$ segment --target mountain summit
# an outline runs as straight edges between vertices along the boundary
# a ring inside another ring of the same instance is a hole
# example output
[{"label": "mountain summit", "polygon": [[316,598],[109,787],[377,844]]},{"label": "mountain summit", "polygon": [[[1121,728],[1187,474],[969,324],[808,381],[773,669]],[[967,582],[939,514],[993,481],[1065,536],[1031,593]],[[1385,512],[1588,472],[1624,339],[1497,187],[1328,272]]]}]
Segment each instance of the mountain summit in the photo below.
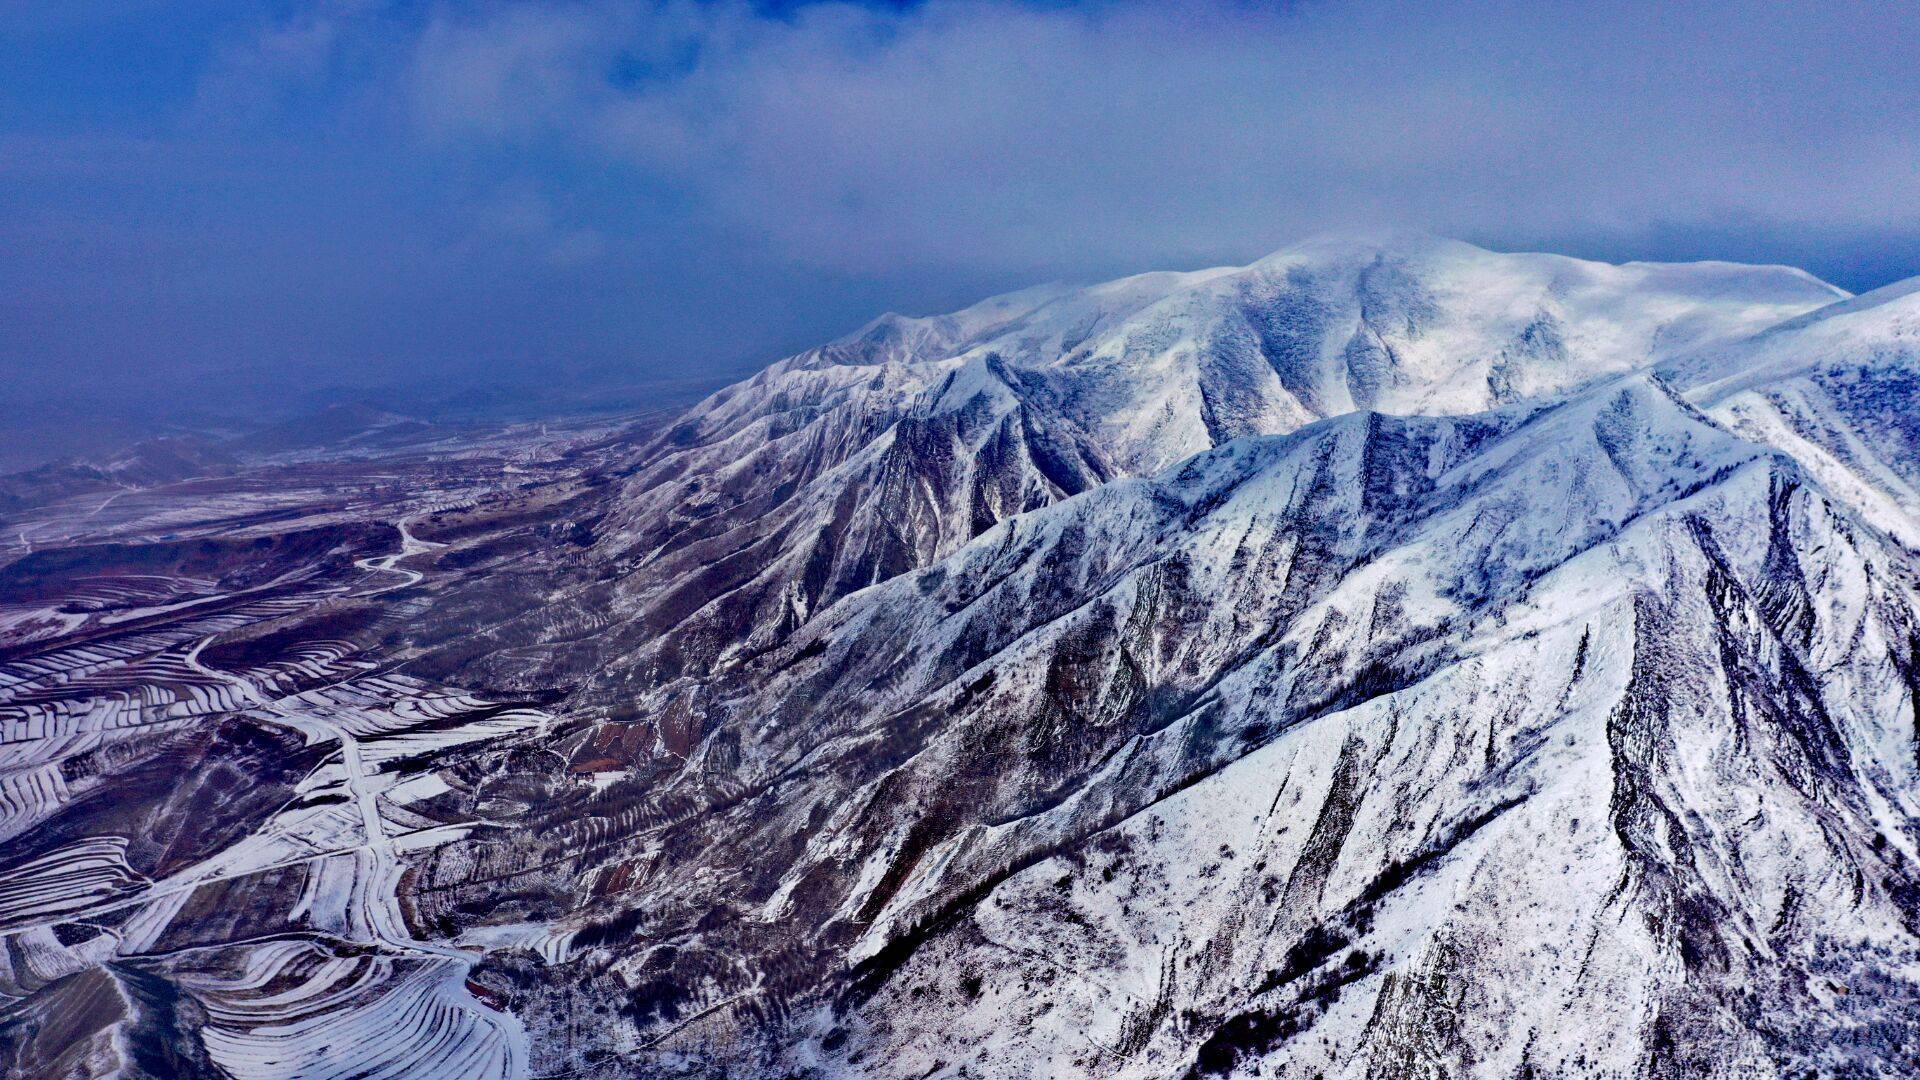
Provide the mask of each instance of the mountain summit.
[{"label": "mountain summit", "polygon": [[[1466,413],[1562,392],[1744,336],[1846,296],[1798,270],[1717,263],[1608,265],[1549,255],[1506,255],[1430,236],[1327,236],[1286,248],[1245,268],[1141,275],[1089,287],[1046,286],[998,297],[950,315],[919,319],[888,316],[839,341],[793,356],[695,406],[645,454],[597,533],[594,556],[609,568],[584,595],[604,631],[582,640],[577,621],[536,614],[489,631],[514,651],[491,676],[527,688],[585,667],[598,671],[609,700],[680,670],[683,639],[699,638],[693,654],[746,655],[778,641],[842,596],[947,555],[997,522],[1125,476],[1142,476],[1237,437],[1287,433],[1322,418],[1363,410],[1440,415]],[[566,638],[547,667],[545,636]]]}]

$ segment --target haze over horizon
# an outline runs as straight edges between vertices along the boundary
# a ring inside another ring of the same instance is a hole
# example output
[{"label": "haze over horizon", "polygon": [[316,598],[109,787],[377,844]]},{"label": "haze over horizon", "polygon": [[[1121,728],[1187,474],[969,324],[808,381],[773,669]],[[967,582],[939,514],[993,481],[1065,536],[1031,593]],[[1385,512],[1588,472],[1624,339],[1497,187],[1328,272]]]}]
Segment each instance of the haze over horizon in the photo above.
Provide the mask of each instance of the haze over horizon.
[{"label": "haze over horizon", "polygon": [[1920,9],[1890,5],[1530,6],[1481,2],[1439,12],[1378,0],[1264,6],[1226,2],[644,3],[390,3],[362,0],[170,5],[130,0],[82,8],[0,3],[0,294],[0,401],[21,423],[89,410],[135,419],[232,414],[381,390],[455,398],[730,377],[849,330],[884,310],[929,314],[1042,281],[1247,262],[1306,234],[1361,225],[1413,227],[1503,250],[1545,250],[1592,258],[1785,262],[1857,292],[1920,272],[1920,171],[1920,90],[1908,72]]}]

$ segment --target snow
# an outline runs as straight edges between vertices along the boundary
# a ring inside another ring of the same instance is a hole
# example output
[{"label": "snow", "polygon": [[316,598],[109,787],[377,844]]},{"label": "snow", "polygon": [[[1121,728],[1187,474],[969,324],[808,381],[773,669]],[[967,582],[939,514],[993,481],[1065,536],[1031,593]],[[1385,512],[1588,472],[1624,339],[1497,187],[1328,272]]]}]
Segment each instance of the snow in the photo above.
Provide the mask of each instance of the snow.
[{"label": "snow", "polygon": [[[512,572],[539,579],[553,636],[476,661],[462,685],[582,685],[568,723],[388,670],[341,641],[311,641],[244,672],[204,660],[217,634],[298,613],[313,597],[211,611],[212,582],[115,579],[83,599],[167,619],[160,628],[30,651],[0,667],[0,843],[99,790],[64,764],[94,749],[231,714],[298,733],[317,761],[288,803],[224,849],[151,881],[127,865],[128,837],[76,837],[0,874],[6,1000],[112,959],[144,957],[211,887],[288,872],[287,933],[224,945],[174,975],[207,1014],[204,1047],[235,1075],[655,1073],[1158,1077],[1218,1066],[1245,1075],[1594,1074],[1882,1071],[1911,1037],[1920,966],[1908,878],[1920,852],[1920,773],[1913,694],[1920,552],[1920,281],[1853,299],[1797,270],[1718,263],[1610,265],[1397,234],[1316,237],[1246,266],[1034,288],[940,317],[887,316],[713,396],[622,464],[591,548],[536,552]],[[367,557],[331,597],[370,604],[431,593],[432,548],[401,519],[401,550]],[[65,529],[148,527],[172,511],[134,491],[75,508]],[[506,812],[435,818],[472,783],[488,807],[558,800],[535,829]],[[467,981],[486,951],[521,967],[511,1011]],[[51,926],[112,915],[117,932],[62,946]],[[38,636],[62,625],[21,604],[0,622]],[[410,901],[457,925],[443,942],[410,922]],[[526,912],[474,914],[503,879]]]},{"label": "snow", "polygon": [[[702,682],[733,718],[741,784],[791,777],[784,798],[814,831],[757,922],[809,918],[791,886],[831,866],[839,883],[817,924],[859,926],[847,960],[874,962],[982,881],[960,930],[930,939],[861,1011],[854,1046],[885,1075],[915,1075],[958,1060],[1071,1075],[1162,1076],[1188,1068],[1200,1042],[1234,1015],[1276,1009],[1298,1017],[1308,1034],[1246,1052],[1287,1074],[1338,1073],[1421,1046],[1414,1030],[1453,1017],[1445,1060],[1482,1062],[1494,1073],[1630,1069],[1648,1053],[1648,1028],[1693,986],[1661,875],[1684,875],[1731,914],[1718,933],[1765,958],[1713,984],[1712,1000],[1797,993],[1773,981],[1837,947],[1854,962],[1915,952],[1890,893],[1851,900],[1835,866],[1875,862],[1855,841],[1888,830],[1913,843],[1915,765],[1895,677],[1915,600],[1888,549],[1793,458],[1721,427],[1656,376],[1629,373],[1564,397],[1460,417],[1339,416],[1285,435],[1234,440],[1146,478],[1116,481],[1001,522],[930,566],[845,596],[799,629],[791,643]],[[1051,684],[1080,686],[1064,737],[1110,747],[1071,774],[1064,797],[1030,803],[1027,740],[1052,720]],[[942,719],[899,767],[860,779],[825,764],[927,707]],[[1803,761],[1790,720],[1799,662],[1816,665],[1841,758]],[[659,871],[652,894],[723,899],[729,830],[781,827],[725,815],[712,823],[716,847],[696,872]],[[1127,734],[1130,673],[1152,685],[1199,692],[1161,725]],[[1741,1069],[1771,1060],[1749,1032],[1709,1004],[1712,1052]],[[922,850],[923,813],[964,782],[971,816]],[[1314,709],[1377,664],[1413,673],[1354,704]],[[1804,597],[1805,635],[1786,645],[1775,598]],[[790,1056],[834,1070],[850,1060],[811,1042]],[[1341,936],[1326,953],[1301,952],[1317,925]],[[1800,561],[1783,569],[1774,544],[1788,536]],[[1821,925],[1847,925],[1849,945],[1824,942]],[[1310,968],[1272,984],[1297,953]],[[1767,936],[1793,910],[1796,930]]]}]

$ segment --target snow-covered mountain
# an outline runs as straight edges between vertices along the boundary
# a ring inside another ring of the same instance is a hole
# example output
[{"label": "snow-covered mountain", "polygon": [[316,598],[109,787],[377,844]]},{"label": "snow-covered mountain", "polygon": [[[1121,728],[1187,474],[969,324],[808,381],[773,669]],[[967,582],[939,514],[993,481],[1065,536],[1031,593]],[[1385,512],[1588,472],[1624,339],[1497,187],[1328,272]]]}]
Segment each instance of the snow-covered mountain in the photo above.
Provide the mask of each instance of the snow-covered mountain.
[{"label": "snow-covered mountain", "polygon": [[[548,885],[582,891],[558,996],[529,1003],[537,1027],[604,995],[634,995],[640,1062],[759,1074],[1159,1076],[1202,1073],[1709,1075],[1885,1068],[1916,1036],[1908,1001],[1920,986],[1920,834],[1912,694],[1920,664],[1913,568],[1787,456],[1734,436],[1651,377],[1626,377],[1553,404],[1443,419],[1350,414],[1283,436],[1236,441],[1147,478],[1117,481],[997,526],[930,566],[846,597],[782,644],[741,662],[686,670],[632,704],[661,737],[620,741],[611,725],[580,735],[571,758],[615,777],[586,799],[540,798],[533,831],[559,852],[593,850],[590,871]],[[450,865],[434,877],[439,903],[467,900]]]},{"label": "snow-covered mountain", "polygon": [[1826,484],[1911,550],[1920,551],[1920,279],[1912,279],[1823,308],[1748,338],[1708,347],[1668,363],[1668,375],[1692,384],[1692,397],[1737,431],[1792,453]]},{"label": "snow-covered mountain", "polygon": [[807,1077],[1769,1077],[1910,1075],[1920,1055],[1920,282],[1852,298],[1790,268],[1592,263],[1392,235],[1315,239],[1248,266],[1026,290],[932,319],[890,316],[715,395],[662,428],[503,432],[496,444],[299,458],[278,470],[64,499],[10,526],[23,553],[0,583],[0,1071],[37,1074]]},{"label": "snow-covered mountain", "polygon": [[[526,813],[524,853],[444,848],[420,894],[448,914],[480,904],[501,873],[535,896],[494,916],[539,927],[540,961],[512,963],[531,1030],[567,1033],[555,1058],[703,1075],[1777,1075],[1898,1071],[1920,1044],[1920,818],[1916,561],[1888,495],[1913,391],[1898,289],[1852,300],[1796,271],[1716,265],[1610,267],[1438,241],[1306,243],[1248,267],[1015,294],[936,320],[889,318],[708,399],[643,454],[593,530],[595,570],[540,612],[463,641],[489,680],[571,681],[588,723],[499,777]],[[1809,399],[1827,393],[1818,432],[1774,403]],[[618,1023],[569,1020],[608,998],[631,1002]]]},{"label": "snow-covered mountain", "polygon": [[1247,267],[1133,277],[1081,290],[1046,287],[994,299],[953,315],[914,320],[888,314],[846,339],[787,360],[733,393],[719,410],[696,412],[682,432],[717,429],[763,407],[761,394],[791,394],[785,381],[797,373],[885,365],[934,365],[941,382],[922,408],[932,414],[964,407],[980,394],[1041,401],[1083,430],[1119,468],[1137,475],[1243,434],[1278,434],[1323,417],[1369,409],[1400,414],[1465,413],[1566,389],[1753,333],[1847,295],[1795,269],[1710,263],[1608,265],[1552,255],[1501,254],[1423,235],[1325,236],[1286,248]]},{"label": "snow-covered mountain", "polygon": [[1846,294],[1795,269],[1712,263],[1607,265],[1550,255],[1497,254],[1454,241],[1401,236],[1316,238],[1242,268],[1142,275],[1078,290],[1052,285],[989,300],[956,314],[918,320],[887,315],[847,338],[793,357],[700,403],[645,456],[596,533],[604,570],[572,601],[575,614],[535,629],[512,623],[491,631],[504,653],[492,677],[529,686],[581,669],[609,673],[608,701],[715,657],[745,656],[776,643],[842,596],[945,556],[999,521],[1124,476],[1143,475],[1238,436],[1288,433],[1318,419],[1363,409],[1428,415],[1473,412],[1648,367],[1826,305]]}]

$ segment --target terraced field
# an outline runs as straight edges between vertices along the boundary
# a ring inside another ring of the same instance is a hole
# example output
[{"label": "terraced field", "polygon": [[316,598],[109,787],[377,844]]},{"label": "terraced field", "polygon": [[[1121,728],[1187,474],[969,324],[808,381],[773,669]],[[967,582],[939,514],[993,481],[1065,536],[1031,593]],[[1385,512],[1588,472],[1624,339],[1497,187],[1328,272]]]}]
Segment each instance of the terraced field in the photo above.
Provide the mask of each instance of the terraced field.
[{"label": "terraced field", "polygon": [[[509,433],[495,440],[377,459],[283,462],[154,489],[77,496],[5,522],[12,551],[0,552],[0,1075],[223,1074],[245,1077],[515,1077],[528,1073],[527,1034],[473,970],[486,948],[443,940],[421,922],[402,886],[425,856],[454,840],[486,845],[501,830],[477,810],[488,778],[455,767],[468,752],[537,737],[556,720],[533,703],[443,685],[410,673],[404,637],[436,592],[543,520],[543,509],[577,496],[596,459],[579,455],[580,432],[568,437]],[[449,533],[442,541],[416,536],[415,527]]]}]

